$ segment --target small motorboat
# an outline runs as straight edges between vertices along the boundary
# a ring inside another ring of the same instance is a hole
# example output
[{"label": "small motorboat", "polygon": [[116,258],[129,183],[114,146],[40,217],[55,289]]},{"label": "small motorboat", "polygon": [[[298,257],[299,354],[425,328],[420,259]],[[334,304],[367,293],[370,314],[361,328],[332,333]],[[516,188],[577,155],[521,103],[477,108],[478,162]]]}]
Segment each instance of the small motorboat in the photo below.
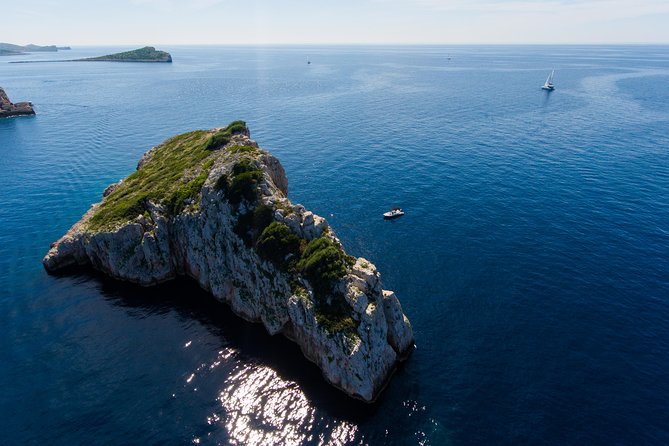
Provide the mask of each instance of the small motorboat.
[{"label": "small motorboat", "polygon": [[402,209],[398,207],[394,207],[392,210],[383,214],[384,219],[392,219],[397,218],[404,215],[405,214],[403,210]]}]

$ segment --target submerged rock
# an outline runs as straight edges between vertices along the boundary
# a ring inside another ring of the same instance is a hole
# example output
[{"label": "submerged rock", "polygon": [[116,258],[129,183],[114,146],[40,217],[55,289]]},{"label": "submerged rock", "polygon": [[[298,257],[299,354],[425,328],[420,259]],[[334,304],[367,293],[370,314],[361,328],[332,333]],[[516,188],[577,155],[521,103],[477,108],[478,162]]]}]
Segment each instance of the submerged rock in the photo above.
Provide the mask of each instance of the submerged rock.
[{"label": "submerged rock", "polygon": [[0,118],[16,116],[27,115],[35,115],[32,103],[26,102],[12,103],[3,89],[0,86]]},{"label": "submerged rock", "polygon": [[379,273],[371,262],[348,256],[326,220],[287,199],[288,182],[280,161],[251,140],[245,124],[239,120],[224,129],[190,132],[170,139],[146,153],[133,174],[105,191],[102,202],[95,204],[62,238],[55,242],[43,260],[46,270],[53,271],[72,265],[89,265],[115,278],[147,286],[170,280],[180,275],[189,275],[216,298],[229,304],[235,313],[247,320],[262,323],[271,335],[281,333],[298,344],[305,356],[320,367],[326,380],[352,397],[371,402],[378,396],[400,361],[406,358],[413,348],[412,328],[393,292],[382,289]]}]

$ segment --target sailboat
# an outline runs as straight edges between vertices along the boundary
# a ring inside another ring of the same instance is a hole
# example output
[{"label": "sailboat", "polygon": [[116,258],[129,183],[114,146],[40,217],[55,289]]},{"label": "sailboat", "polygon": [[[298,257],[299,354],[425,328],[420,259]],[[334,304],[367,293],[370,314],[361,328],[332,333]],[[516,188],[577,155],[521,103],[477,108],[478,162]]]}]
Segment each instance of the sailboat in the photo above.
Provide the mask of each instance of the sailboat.
[{"label": "sailboat", "polygon": [[553,69],[542,87],[543,90],[546,90],[551,91],[555,89],[553,82],[554,74],[555,69]]}]

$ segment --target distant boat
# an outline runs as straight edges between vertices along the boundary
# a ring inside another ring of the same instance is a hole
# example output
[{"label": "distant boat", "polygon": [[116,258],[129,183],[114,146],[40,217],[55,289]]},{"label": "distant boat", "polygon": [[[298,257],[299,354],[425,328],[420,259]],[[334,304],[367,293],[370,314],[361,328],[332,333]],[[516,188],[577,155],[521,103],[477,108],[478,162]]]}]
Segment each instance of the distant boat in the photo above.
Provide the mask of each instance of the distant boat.
[{"label": "distant boat", "polygon": [[542,87],[543,90],[546,90],[551,91],[555,89],[553,82],[554,75],[554,71],[553,69]]},{"label": "distant boat", "polygon": [[310,59],[309,58],[308,56],[307,59],[307,64],[310,65],[311,63]]},{"label": "distant boat", "polygon": [[397,218],[404,215],[405,214],[403,210],[402,209],[398,207],[394,207],[392,210],[383,214],[384,219],[392,219]]}]

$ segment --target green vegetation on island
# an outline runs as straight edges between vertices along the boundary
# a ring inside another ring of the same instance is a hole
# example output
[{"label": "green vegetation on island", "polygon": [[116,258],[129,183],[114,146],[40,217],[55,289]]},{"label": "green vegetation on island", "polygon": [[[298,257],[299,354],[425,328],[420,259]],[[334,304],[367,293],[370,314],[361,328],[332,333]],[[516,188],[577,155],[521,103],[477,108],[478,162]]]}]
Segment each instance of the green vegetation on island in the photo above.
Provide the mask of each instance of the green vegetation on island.
[{"label": "green vegetation on island", "polygon": [[244,121],[239,121],[239,120],[231,123],[225,128],[217,132],[211,137],[207,143],[206,148],[209,150],[214,150],[228,144],[232,135],[245,132],[248,130]]},{"label": "green vegetation on island", "polygon": [[[197,197],[207,177],[216,153],[207,148],[212,137],[211,132],[200,130],[176,136],[157,147],[148,155],[150,159],[139,169],[122,181],[116,189],[104,200],[90,220],[88,229],[92,231],[112,230],[117,226],[131,220],[145,211],[148,200],[165,205],[169,215],[175,215],[189,205],[197,206]],[[231,136],[234,132],[239,133],[247,127],[236,122],[219,132]]]},{"label": "green vegetation on island", "polygon": [[80,59],[76,59],[75,61],[101,61],[124,62],[164,62],[168,63],[172,62],[172,58],[170,54],[163,51],[157,50],[153,47],[148,46],[139,49],[117,53],[96,57]]},{"label": "green vegetation on island", "polygon": [[274,221],[265,228],[263,230],[257,242],[256,247],[257,251],[261,258],[271,261],[282,270],[295,270],[296,261],[300,258],[301,245],[303,240],[292,232],[284,223]]},{"label": "green vegetation on island", "polygon": [[[349,338],[356,338],[358,322],[351,317],[351,310],[342,292],[333,285],[349,271],[356,259],[345,254],[340,244],[325,231],[321,236],[309,241],[298,235],[283,222],[275,220],[275,211],[281,209],[286,216],[291,213],[279,203],[269,205],[261,202],[260,186],[265,173],[258,162],[259,148],[249,145],[232,145],[221,151],[234,135],[249,132],[244,121],[235,121],[219,131],[194,131],[171,138],[145,155],[140,168],[120,183],[105,199],[90,218],[87,229],[91,232],[112,231],[143,214],[150,221],[148,201],[160,206],[165,217],[172,218],[184,211],[195,212],[200,209],[200,193],[214,163],[219,158],[230,167],[216,179],[212,189],[227,199],[233,215],[233,230],[248,249],[254,249],[260,258],[269,261],[279,270],[288,275],[294,293],[312,299],[319,325],[330,334],[342,333]],[[305,279],[314,293],[310,298],[304,286]]]},{"label": "green vegetation on island", "polygon": [[347,256],[340,245],[325,235],[307,242],[296,235],[283,223],[275,221],[268,225],[263,231],[256,243],[256,249],[261,258],[272,261],[279,269],[290,273],[294,294],[303,294],[298,278],[301,274],[312,286],[317,321],[328,333],[335,334],[341,332],[350,337],[357,336],[358,322],[351,317],[351,310],[340,291],[333,288],[335,281],[344,277],[355,261],[353,257]]},{"label": "green vegetation on island", "polygon": [[341,332],[348,336],[357,336],[358,322],[351,317],[351,309],[345,301],[345,297],[337,290],[333,289],[332,284],[346,274],[355,261],[355,258],[346,255],[341,246],[326,236],[321,237],[310,241],[300,256],[300,260],[297,264],[297,268],[307,279],[314,290],[316,310],[316,318],[319,324],[327,331],[332,334]]}]

